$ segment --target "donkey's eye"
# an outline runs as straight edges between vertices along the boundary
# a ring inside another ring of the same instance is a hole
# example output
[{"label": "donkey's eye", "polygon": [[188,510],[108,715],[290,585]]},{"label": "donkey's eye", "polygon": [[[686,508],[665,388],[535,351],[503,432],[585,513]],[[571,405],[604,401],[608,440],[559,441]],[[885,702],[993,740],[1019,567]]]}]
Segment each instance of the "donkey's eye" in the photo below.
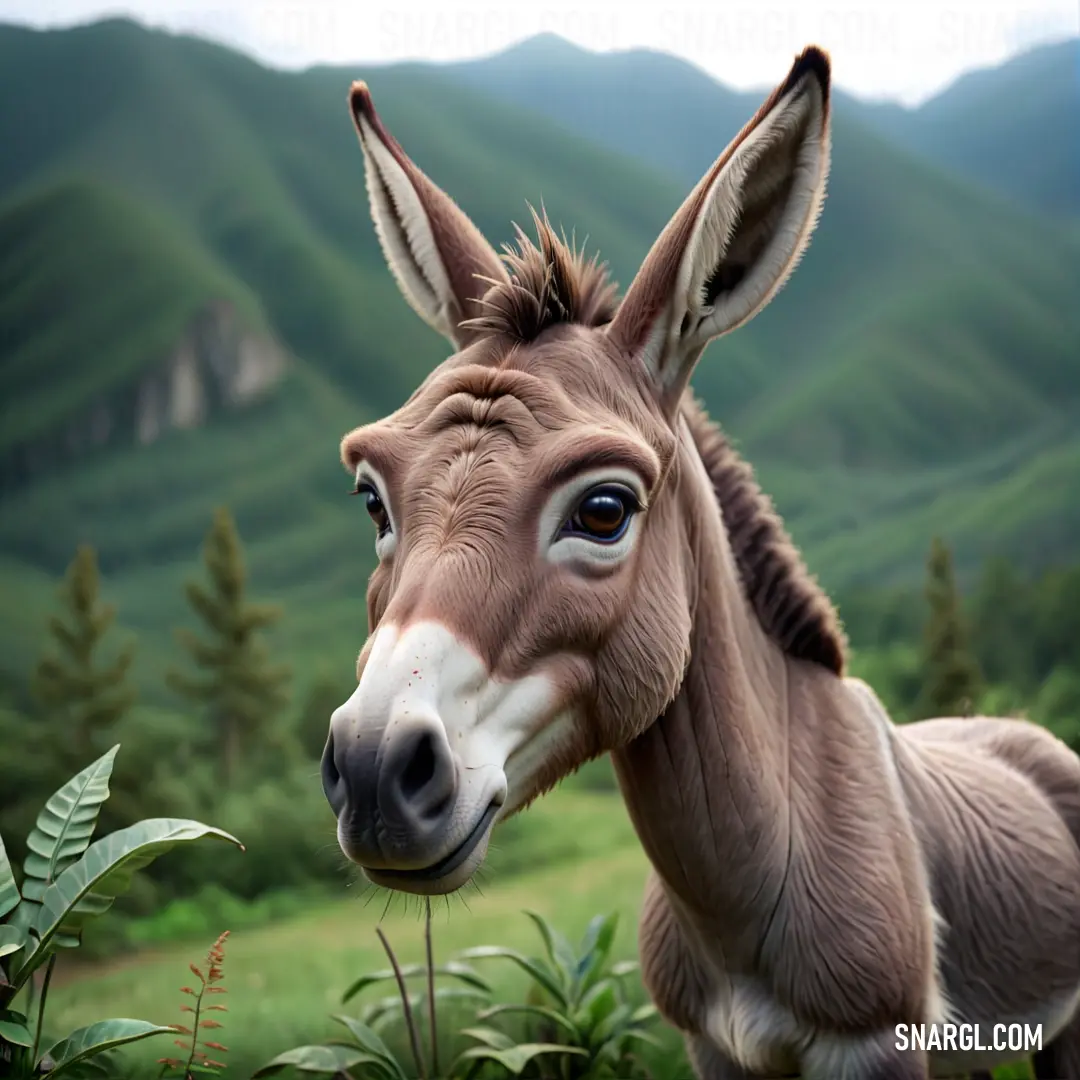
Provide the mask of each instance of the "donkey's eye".
[{"label": "donkey's eye", "polygon": [[379,537],[386,535],[390,530],[390,525],[388,513],[382,500],[374,488],[368,484],[360,483],[354,493],[363,497],[367,511],[377,528]]},{"label": "donkey's eye", "polygon": [[614,485],[607,485],[592,490],[583,498],[562,530],[563,535],[577,535],[600,542],[613,543],[623,536],[633,516],[640,508],[637,498],[629,489]]}]

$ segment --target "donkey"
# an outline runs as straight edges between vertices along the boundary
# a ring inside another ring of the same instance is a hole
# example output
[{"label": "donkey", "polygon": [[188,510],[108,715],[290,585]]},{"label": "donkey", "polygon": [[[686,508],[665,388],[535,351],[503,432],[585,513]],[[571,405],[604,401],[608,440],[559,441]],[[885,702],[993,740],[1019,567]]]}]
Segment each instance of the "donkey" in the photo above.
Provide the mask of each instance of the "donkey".
[{"label": "donkey", "polygon": [[[455,348],[394,414],[345,435],[340,455],[375,526],[378,562],[367,591],[370,635],[358,657],[356,692],[333,713],[321,773],[342,850],[375,885],[417,894],[445,894],[464,886],[484,860],[491,830],[587,761],[609,752],[633,824],[651,864],[638,933],[644,983],[663,1017],[683,1033],[691,1065],[701,1080],[802,1075],[817,1080],[912,1080],[992,1067],[1011,1056],[996,1047],[994,1024],[1042,1024],[1038,1077],[1080,1077],[1080,759],[1048,732],[1021,719],[946,718],[895,727],[869,685],[845,675],[845,640],[837,617],[745,464],[688,390],[690,375],[708,342],[752,319],[786,281],[816,225],[829,166],[830,60],[810,46],[673,215],[621,301],[595,256],[588,261],[534,212],[537,243],[521,231],[501,259],[457,205],[414,164],[381,122],[365,83],[353,83],[349,101],[363,154],[374,223],[390,268],[410,305]],[[897,1033],[897,1024],[979,1023],[979,1045],[948,1045],[939,1053]]]}]

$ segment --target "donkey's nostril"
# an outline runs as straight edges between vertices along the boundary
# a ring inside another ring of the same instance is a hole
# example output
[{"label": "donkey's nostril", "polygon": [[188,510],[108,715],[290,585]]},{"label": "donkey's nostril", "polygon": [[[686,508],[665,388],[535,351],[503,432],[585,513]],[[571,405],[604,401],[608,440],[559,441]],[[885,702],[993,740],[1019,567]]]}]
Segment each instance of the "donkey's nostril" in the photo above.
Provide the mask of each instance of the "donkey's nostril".
[{"label": "donkey's nostril", "polygon": [[433,736],[429,733],[423,733],[416,742],[413,752],[402,773],[400,783],[401,794],[410,801],[434,778],[436,769],[436,760]]},{"label": "donkey's nostril", "polygon": [[433,723],[419,723],[409,729],[396,733],[387,749],[380,770],[378,802],[384,823],[393,827],[414,830],[428,830],[436,827],[453,807],[457,784],[456,764],[442,729]]},{"label": "donkey's nostril", "polygon": [[328,739],[321,760],[321,776],[324,793],[332,809],[336,815],[341,813],[346,801],[346,788],[339,771],[334,760],[334,744],[332,734]]}]

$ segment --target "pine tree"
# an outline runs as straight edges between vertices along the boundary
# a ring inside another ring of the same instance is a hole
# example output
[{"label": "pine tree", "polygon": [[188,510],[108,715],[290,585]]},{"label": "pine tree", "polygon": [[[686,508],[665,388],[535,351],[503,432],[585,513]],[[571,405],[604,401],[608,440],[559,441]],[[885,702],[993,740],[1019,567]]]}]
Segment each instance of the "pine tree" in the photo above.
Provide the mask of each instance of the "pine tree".
[{"label": "pine tree", "polygon": [[925,594],[930,610],[924,633],[924,678],[920,704],[920,715],[925,716],[971,715],[981,695],[983,679],[978,662],[970,648],[959,595],[955,583],[951,551],[939,538],[934,538],[928,559]]},{"label": "pine tree", "polygon": [[262,633],[280,620],[280,609],[271,605],[250,603],[246,598],[246,572],[240,539],[231,514],[224,508],[219,508],[204,543],[204,560],[209,578],[209,587],[194,581],[186,585],[187,599],[206,627],[203,639],[188,629],[177,630],[178,639],[193,659],[198,674],[192,676],[173,670],[168,673],[168,683],[178,694],[206,708],[225,784],[234,782],[245,759],[281,741],[279,719],[288,702],[289,668],[272,662]]},{"label": "pine tree", "polygon": [[996,555],[986,561],[974,595],[971,610],[971,646],[979,660],[985,680],[995,685],[1008,685],[1029,696],[1036,691],[1039,681],[1037,658],[1039,635],[1036,587],[1004,558]]},{"label": "pine tree", "polygon": [[63,612],[50,618],[49,629],[52,645],[37,665],[32,684],[32,693],[42,713],[44,728],[37,731],[48,743],[50,756],[66,777],[80,770],[101,754],[115,741],[115,728],[137,699],[128,679],[134,656],[134,644],[128,641],[110,661],[100,657],[104,637],[115,620],[115,608],[102,602],[99,592],[100,582],[96,555],[92,546],[80,545],[59,591]]}]

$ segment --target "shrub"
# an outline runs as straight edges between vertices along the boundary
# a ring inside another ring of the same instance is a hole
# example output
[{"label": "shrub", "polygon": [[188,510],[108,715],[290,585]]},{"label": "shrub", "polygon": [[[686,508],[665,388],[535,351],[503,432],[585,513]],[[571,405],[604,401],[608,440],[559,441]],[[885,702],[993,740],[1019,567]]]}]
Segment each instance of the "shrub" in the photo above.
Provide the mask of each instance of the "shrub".
[{"label": "shrub", "polygon": [[[341,859],[335,840],[335,821],[317,779],[317,766],[306,760],[289,769],[284,775],[251,783],[245,789],[223,792],[213,801],[215,820],[231,832],[251,838],[242,864],[232,869],[226,881],[231,894],[251,901],[272,890],[310,889],[314,882],[339,883],[341,879]],[[222,880],[212,851],[194,849],[184,858],[178,883],[188,892],[207,880]]]},{"label": "shrub", "polygon": [[1080,673],[1061,666],[1053,671],[1041,687],[1032,708],[1032,715],[1080,754]]},{"label": "shrub", "polygon": [[[86,923],[104,913],[129,886],[134,872],[177,845],[215,835],[242,847],[234,836],[196,821],[170,818],[147,819],[91,842],[101,806],[109,796],[109,782],[118,746],[114,747],[56,791],[40,813],[28,839],[21,885],[17,880],[0,838],[0,1072],[12,1078],[69,1076],[90,1059],[119,1046],[173,1030],[141,1020],[125,1019],[102,1020],[72,1032],[45,1049],[44,1022],[49,985],[59,949],[78,947]],[[34,974],[44,967],[44,976],[34,1002]]]},{"label": "shrub", "polygon": [[[637,968],[636,962],[610,963],[611,951],[617,927],[616,915],[596,917],[589,925],[577,950],[540,915],[526,911],[542,939],[544,955],[537,958],[495,945],[467,949],[445,965],[435,966],[431,944],[430,903],[426,921],[427,958],[424,964],[401,966],[380,928],[377,932],[390,960],[390,969],[361,976],[344,992],[343,1004],[370,987],[395,982],[398,994],[369,1004],[358,1018],[338,1014],[334,1019],[345,1028],[349,1036],[284,1052],[258,1070],[253,1077],[267,1076],[291,1066],[306,1073],[375,1080],[408,1080],[409,1076],[450,1080],[494,1080],[509,1076],[588,1080],[650,1078],[651,1072],[636,1051],[641,1046],[660,1046],[646,1028],[657,1016],[651,1003],[635,1007],[627,994],[626,980]],[[493,989],[470,961],[492,959],[508,962],[526,974],[530,982],[524,1001],[492,1003]],[[467,1044],[452,1056],[446,1070],[440,1070],[440,1030],[447,1031],[450,1014],[471,1014],[471,1022],[456,1033]],[[391,1049],[390,1028],[405,1028],[408,1054]],[[408,981],[416,979],[426,985],[420,992],[409,992]],[[426,1027],[428,1051],[421,1050]],[[458,985],[435,986],[450,979]]]}]

